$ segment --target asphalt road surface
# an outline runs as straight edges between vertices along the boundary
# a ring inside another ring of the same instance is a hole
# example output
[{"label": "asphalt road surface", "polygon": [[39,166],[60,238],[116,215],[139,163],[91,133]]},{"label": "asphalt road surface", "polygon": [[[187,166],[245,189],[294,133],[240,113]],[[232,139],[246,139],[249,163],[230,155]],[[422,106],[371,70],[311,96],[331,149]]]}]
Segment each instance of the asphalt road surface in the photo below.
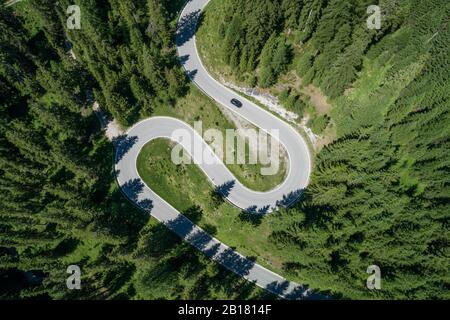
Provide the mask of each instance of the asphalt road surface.
[{"label": "asphalt road surface", "polygon": [[[179,19],[176,40],[179,58],[191,80],[206,94],[216,101],[243,117],[258,127],[268,132],[275,129],[279,131],[279,140],[289,154],[289,169],[286,179],[280,186],[268,192],[256,192],[247,188],[239,182],[190,125],[176,119],[167,117],[155,117],[142,121],[134,126],[123,136],[116,140],[116,162],[115,166],[118,183],[127,197],[137,205],[148,212],[187,242],[228,269],[261,287],[284,298],[291,299],[322,299],[327,298],[298,284],[289,281],[236,252],[201,229],[151,190],[139,176],[136,166],[137,158],[142,147],[154,139],[162,138],[173,139],[173,131],[183,129],[190,134],[190,141],[181,139],[177,140],[191,155],[213,184],[221,189],[228,200],[243,210],[267,213],[279,207],[289,206],[299,198],[303,189],[308,185],[311,168],[310,155],[305,141],[290,125],[225,87],[212,78],[202,64],[197,51],[195,40],[195,32],[200,12],[210,0],[192,0],[187,3]],[[198,153],[192,152],[192,145],[201,146],[209,161],[200,161]],[[237,108],[229,102],[234,98],[244,103],[242,108]]]}]

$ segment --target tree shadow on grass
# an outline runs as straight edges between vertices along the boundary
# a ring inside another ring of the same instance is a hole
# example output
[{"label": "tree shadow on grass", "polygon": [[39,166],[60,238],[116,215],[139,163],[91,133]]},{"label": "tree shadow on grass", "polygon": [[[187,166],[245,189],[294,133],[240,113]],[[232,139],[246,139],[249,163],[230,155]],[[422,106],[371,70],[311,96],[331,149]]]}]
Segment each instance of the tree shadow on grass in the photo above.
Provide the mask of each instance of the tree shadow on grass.
[{"label": "tree shadow on grass", "polygon": [[201,219],[203,215],[203,211],[200,206],[195,205],[186,210],[182,212],[183,215],[194,223],[197,224]]},{"label": "tree shadow on grass", "polygon": [[261,214],[257,212],[256,213],[252,213],[247,211],[241,211],[238,217],[239,217],[240,221],[242,222],[249,223],[254,226],[256,227],[260,225],[261,225],[262,221],[264,217],[264,214]]},{"label": "tree shadow on grass", "polygon": [[127,263],[122,263],[120,264],[111,266],[111,268],[107,271],[103,281],[104,286],[108,289],[108,292],[114,293],[120,290],[131,278],[134,273],[136,268],[133,264]]},{"label": "tree shadow on grass", "polygon": [[216,235],[218,230],[217,231],[217,227],[211,224],[204,224],[202,227],[203,230],[212,236],[214,236]]},{"label": "tree shadow on grass", "polygon": [[111,232],[116,235],[123,236],[127,236],[132,241],[136,240],[139,236],[139,232],[147,223],[150,217],[151,210],[153,209],[153,202],[149,199],[143,199],[139,201],[139,196],[145,186],[140,179],[137,179],[129,181],[112,193],[108,201],[107,205],[109,209],[108,215],[99,220],[99,229],[106,227]]},{"label": "tree shadow on grass", "polygon": [[145,227],[145,228],[141,237],[141,245],[136,252],[136,256],[141,257],[145,259],[150,258],[154,258],[158,259],[162,257],[175,247],[181,243],[181,239],[167,228],[165,225],[158,223],[158,224]]},{"label": "tree shadow on grass", "polygon": [[69,237],[71,238],[66,238],[61,241],[55,248],[52,252],[53,257],[61,257],[70,253],[74,251],[80,243],[80,240],[75,238]]}]

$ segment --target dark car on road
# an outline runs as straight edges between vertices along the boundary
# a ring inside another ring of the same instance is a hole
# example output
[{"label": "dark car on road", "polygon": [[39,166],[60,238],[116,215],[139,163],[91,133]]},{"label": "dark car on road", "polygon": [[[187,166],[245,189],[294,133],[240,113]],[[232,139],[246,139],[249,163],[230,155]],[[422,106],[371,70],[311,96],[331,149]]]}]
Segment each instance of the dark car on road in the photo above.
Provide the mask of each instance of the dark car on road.
[{"label": "dark car on road", "polygon": [[237,107],[240,108],[243,106],[242,102],[238,100],[233,98],[231,101],[232,104]]}]

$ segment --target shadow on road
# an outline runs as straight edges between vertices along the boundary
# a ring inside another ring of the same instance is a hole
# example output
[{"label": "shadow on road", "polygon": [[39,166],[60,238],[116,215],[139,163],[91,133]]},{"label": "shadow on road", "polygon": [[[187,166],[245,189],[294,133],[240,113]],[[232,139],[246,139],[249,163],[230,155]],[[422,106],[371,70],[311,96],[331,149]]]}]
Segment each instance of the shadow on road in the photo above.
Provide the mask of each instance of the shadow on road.
[{"label": "shadow on road", "polygon": [[138,137],[136,136],[129,136],[125,134],[120,136],[113,139],[113,144],[116,150],[115,159],[115,164],[119,163],[128,152],[138,141]]},{"label": "shadow on road", "polygon": [[183,55],[185,56],[180,56],[179,59],[180,64],[183,65],[189,60],[190,55]]},{"label": "shadow on road", "polygon": [[122,190],[129,199],[144,210],[150,212],[153,208],[153,202],[149,199],[147,199],[139,200],[139,196],[142,192],[145,186],[141,180],[139,179],[135,179],[127,182],[121,186]]},{"label": "shadow on road", "polygon": [[298,201],[302,195],[304,193],[305,189],[298,189],[298,190],[290,192],[289,194],[285,195],[283,195],[283,199],[278,201],[277,201],[276,205],[279,207],[286,208],[290,207]]},{"label": "shadow on road", "polygon": [[282,296],[286,299],[291,300],[329,300],[330,298],[329,296],[317,293],[313,291],[306,286],[298,285],[294,287],[290,286],[290,282],[286,280],[279,282],[273,282],[266,286],[267,290],[276,294]]},{"label": "shadow on road", "polygon": [[194,223],[184,216],[180,215],[176,219],[166,222],[165,225],[176,234],[195,248],[201,251],[206,255],[224,266],[235,273],[243,276],[247,276],[252,268],[254,267],[255,263],[254,259],[247,258],[240,255],[230,248],[220,245],[212,236],[201,229],[196,227]]},{"label": "shadow on road", "polygon": [[236,181],[235,180],[231,180],[221,185],[216,187],[215,192],[221,196],[224,197],[228,197],[231,191],[234,187],[236,183]]},{"label": "shadow on road", "polygon": [[189,79],[193,81],[195,78],[198,72],[198,70],[197,69],[190,71],[186,71],[186,74]]},{"label": "shadow on road", "polygon": [[201,15],[201,11],[197,10],[180,19],[177,25],[176,40],[176,45],[181,46],[193,38],[197,30]]}]

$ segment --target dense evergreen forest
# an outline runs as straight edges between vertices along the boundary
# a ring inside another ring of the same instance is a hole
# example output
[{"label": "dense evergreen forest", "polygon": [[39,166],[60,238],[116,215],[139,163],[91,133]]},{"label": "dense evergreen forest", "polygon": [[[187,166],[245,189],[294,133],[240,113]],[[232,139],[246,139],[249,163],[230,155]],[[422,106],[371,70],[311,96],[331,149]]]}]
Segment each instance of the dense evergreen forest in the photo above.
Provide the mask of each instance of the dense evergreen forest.
[{"label": "dense evergreen forest", "polygon": [[205,18],[203,28],[222,39],[220,57],[233,71],[236,77],[263,88],[277,84],[277,78],[290,68],[295,70],[305,86],[310,82],[324,91],[333,107],[331,113],[337,129],[337,139],[318,154],[311,184],[302,203],[293,209],[279,213],[280,223],[269,238],[281,248],[290,248],[292,261],[283,266],[288,274],[299,276],[314,288],[332,291],[338,295],[355,298],[366,296],[364,270],[373,263],[381,268],[383,276],[383,289],[374,295],[380,298],[450,299],[450,283],[450,223],[450,3],[445,0],[421,1],[378,1],[382,11],[382,29],[370,30],[366,27],[367,9],[374,1],[304,0],[227,0],[220,2],[214,0],[215,12],[227,13],[222,18]]},{"label": "dense evergreen forest", "polygon": [[[377,1],[361,0],[213,0],[227,13],[211,28],[222,40],[220,57],[240,78],[253,86],[264,88],[276,85],[283,74],[293,69],[302,80],[302,85],[313,84],[325,93],[333,107],[330,114],[336,127],[338,137],[317,155],[312,181],[301,202],[294,208],[278,212],[269,241],[291,253],[283,266],[286,275],[300,279],[307,285],[345,298],[450,299],[450,161],[450,3],[446,0],[378,1],[383,13],[382,30],[367,30],[367,7]],[[112,145],[105,137],[91,106],[95,99],[123,126],[131,125],[140,119],[151,115],[155,106],[169,107],[189,90],[185,77],[177,62],[173,42],[177,15],[183,4],[182,0],[80,0],[82,30],[68,30],[66,26],[68,0],[57,1],[27,0],[9,8],[0,8],[0,209],[0,298],[63,299],[67,298],[96,299],[265,298],[267,294],[210,261],[127,201],[117,188],[112,170]],[[382,290],[370,293],[365,288],[367,266],[379,265],[382,272]],[[82,290],[66,290],[67,265],[76,264],[82,268]]]},{"label": "dense evergreen forest", "polygon": [[336,97],[356,79],[357,72],[361,69],[364,55],[372,45],[380,41],[386,35],[396,31],[404,18],[411,3],[407,1],[401,5],[391,1],[385,1],[380,4],[386,13],[383,19],[382,29],[369,31],[366,25],[367,7],[374,2],[369,0],[349,1],[262,0],[252,1],[225,0],[222,4],[224,14],[214,30],[223,40],[220,54],[223,60],[232,67],[241,78],[245,78],[251,84],[257,84],[262,87],[267,87],[276,83],[278,76],[287,70],[294,57],[294,53],[301,47],[301,56],[295,67],[306,85],[312,81],[320,86],[329,97]]},{"label": "dense evergreen forest", "polygon": [[[112,144],[107,140],[91,107],[94,99],[100,101],[107,111],[124,125],[131,124],[139,118],[150,115],[153,105],[166,104],[168,108],[185,90],[186,79],[176,62],[172,41],[175,16],[179,9],[178,2],[154,0],[131,2],[125,1],[82,1],[82,30],[65,30],[67,1],[59,1],[57,5],[50,1],[32,0],[6,9],[0,6],[0,113],[0,299],[63,299],[67,298],[92,299],[185,299],[238,298],[243,299],[268,297],[266,293],[214,263],[180,240],[164,227],[130,204],[119,191],[112,170]],[[82,290],[67,290],[67,267],[72,264],[80,265],[82,272]],[[70,53],[72,43],[76,59]]]}]

